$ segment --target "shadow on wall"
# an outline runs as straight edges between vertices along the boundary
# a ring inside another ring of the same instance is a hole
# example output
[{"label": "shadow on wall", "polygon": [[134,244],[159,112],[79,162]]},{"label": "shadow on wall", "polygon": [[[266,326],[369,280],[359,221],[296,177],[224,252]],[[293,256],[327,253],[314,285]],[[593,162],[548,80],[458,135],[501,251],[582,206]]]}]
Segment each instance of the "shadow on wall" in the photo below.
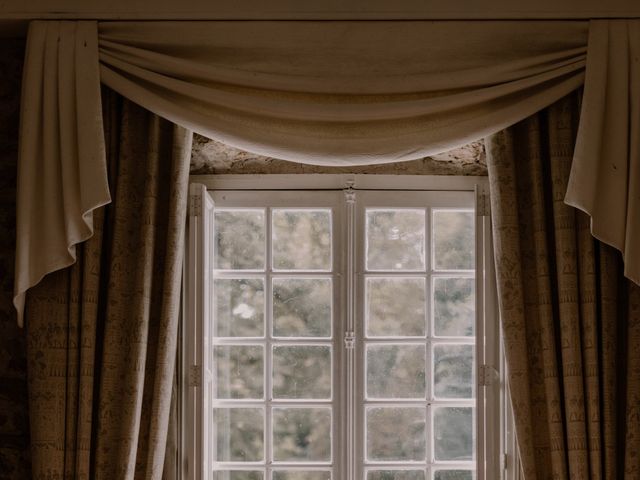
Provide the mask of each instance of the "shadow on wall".
[{"label": "shadow on wall", "polygon": [[30,479],[28,403],[27,395],[25,345],[24,330],[17,327],[12,301],[15,243],[16,168],[17,163],[20,89],[24,48],[24,39],[3,39],[0,45],[0,480]]}]

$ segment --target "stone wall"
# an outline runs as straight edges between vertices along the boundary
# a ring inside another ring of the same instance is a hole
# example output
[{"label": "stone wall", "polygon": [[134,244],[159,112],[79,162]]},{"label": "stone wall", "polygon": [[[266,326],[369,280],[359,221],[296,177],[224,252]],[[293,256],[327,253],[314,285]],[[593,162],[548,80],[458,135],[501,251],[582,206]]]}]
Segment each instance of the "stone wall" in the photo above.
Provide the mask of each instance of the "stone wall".
[{"label": "stone wall", "polygon": [[0,46],[0,480],[30,479],[29,445],[29,433],[26,376],[25,343],[24,330],[17,327],[14,309],[12,305],[13,280],[15,245],[15,214],[17,147],[19,115],[20,88],[24,47],[24,40],[16,40],[2,39]]},{"label": "stone wall", "polygon": [[300,164],[262,156],[236,149],[195,134],[192,153],[191,174],[268,174],[339,173],[417,175],[487,175],[484,146],[483,142],[476,142],[436,155],[413,161],[358,167],[325,167]]}]

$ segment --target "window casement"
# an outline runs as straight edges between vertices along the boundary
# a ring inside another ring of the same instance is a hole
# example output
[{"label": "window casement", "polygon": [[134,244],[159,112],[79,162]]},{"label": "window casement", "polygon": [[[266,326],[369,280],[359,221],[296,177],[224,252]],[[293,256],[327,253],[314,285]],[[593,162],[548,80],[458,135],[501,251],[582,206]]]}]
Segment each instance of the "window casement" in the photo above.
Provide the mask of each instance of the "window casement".
[{"label": "window casement", "polygon": [[499,349],[485,179],[470,178],[359,176],[295,175],[297,190],[286,190],[292,176],[221,176],[196,179],[208,184],[191,184],[185,289],[183,427],[183,478],[226,480],[459,480],[502,478],[504,442]]}]

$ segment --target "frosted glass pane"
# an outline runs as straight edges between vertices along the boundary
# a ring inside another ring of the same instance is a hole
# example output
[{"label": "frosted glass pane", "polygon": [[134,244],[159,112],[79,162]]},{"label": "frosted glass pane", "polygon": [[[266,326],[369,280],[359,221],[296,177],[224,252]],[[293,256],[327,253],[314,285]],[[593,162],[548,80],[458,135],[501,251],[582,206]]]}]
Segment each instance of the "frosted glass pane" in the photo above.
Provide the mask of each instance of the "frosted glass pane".
[{"label": "frosted glass pane", "polygon": [[424,336],[426,321],[426,283],[424,278],[367,278],[366,283],[367,321],[367,336]]},{"label": "frosted glass pane", "polygon": [[375,470],[377,471],[370,470],[367,474],[367,480],[425,480],[425,472],[422,470]]},{"label": "frosted glass pane", "polygon": [[434,480],[472,480],[474,477],[472,471],[468,470],[436,470],[434,473]]},{"label": "frosted glass pane", "polygon": [[219,269],[248,270],[263,270],[265,263],[265,215],[263,210],[239,210],[235,211],[216,211],[214,218],[215,246],[216,247],[215,268]]},{"label": "frosted glass pane", "polygon": [[264,361],[264,349],[260,346],[214,346],[214,359],[216,371],[215,386],[215,392],[216,398],[225,399],[263,399]]},{"label": "frosted glass pane", "polygon": [[274,461],[301,462],[329,462],[331,458],[331,411],[327,408],[273,408],[273,451]]},{"label": "frosted glass pane", "polygon": [[273,282],[273,322],[274,336],[283,337],[331,337],[332,288],[332,280],[328,278],[314,279],[302,278],[275,278]]},{"label": "frosted glass pane", "polygon": [[381,407],[367,409],[366,417],[367,429],[366,441],[367,445],[367,458],[372,461],[423,461],[426,456],[426,442],[425,433],[426,425],[424,408],[402,407]]},{"label": "frosted glass pane", "polygon": [[264,337],[264,279],[216,279],[214,283],[215,305],[215,317],[214,321],[215,335],[219,337]]},{"label": "frosted glass pane", "polygon": [[473,398],[474,347],[470,345],[434,345],[433,349],[434,359],[434,393],[436,398]]},{"label": "frosted glass pane", "polygon": [[473,424],[473,409],[470,407],[439,407],[434,409],[434,433],[435,455],[436,460],[453,461],[469,461],[473,460],[474,429]]},{"label": "frosted glass pane", "polygon": [[273,348],[273,392],[274,398],[283,399],[315,399],[319,400],[331,398],[331,346],[278,346]]},{"label": "frosted glass pane", "polygon": [[475,268],[474,252],[475,248],[475,221],[473,212],[448,211],[444,210],[435,210],[433,216],[433,234],[435,261],[435,269],[442,270],[470,270]]},{"label": "frosted glass pane", "polygon": [[434,280],[434,310],[435,336],[473,336],[475,332],[475,280],[471,278],[436,278]]},{"label": "frosted glass pane", "polygon": [[241,471],[235,470],[231,471],[227,470],[228,471],[214,471],[214,480],[263,480],[264,478],[263,472],[259,471]]},{"label": "frosted glass pane", "polygon": [[273,228],[272,232],[273,246],[273,268],[277,270],[331,270],[331,210],[296,210],[274,209],[272,213]]},{"label": "frosted glass pane", "polygon": [[366,264],[367,270],[407,270],[412,271],[425,269],[425,212],[421,210],[397,210],[367,210],[366,217],[366,237],[367,243]]},{"label": "frosted glass pane", "polygon": [[294,471],[273,471],[273,480],[331,480],[331,473],[328,471],[305,471],[298,470]]},{"label": "frosted glass pane", "polygon": [[262,409],[252,408],[219,408],[214,410],[214,416],[216,435],[216,461],[222,462],[227,461],[246,462],[263,460],[264,433],[264,417]]},{"label": "frosted glass pane", "polygon": [[366,347],[367,357],[367,398],[424,398],[426,394],[425,374],[426,364],[426,345],[403,345],[370,345]]}]

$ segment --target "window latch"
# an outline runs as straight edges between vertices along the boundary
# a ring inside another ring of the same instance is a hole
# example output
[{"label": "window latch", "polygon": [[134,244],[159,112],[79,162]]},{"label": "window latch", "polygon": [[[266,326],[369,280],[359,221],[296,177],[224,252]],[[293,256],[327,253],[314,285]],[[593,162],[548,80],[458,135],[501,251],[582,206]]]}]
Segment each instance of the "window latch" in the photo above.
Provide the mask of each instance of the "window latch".
[{"label": "window latch", "polygon": [[346,332],[344,341],[345,343],[345,347],[348,349],[353,349],[355,345],[355,334],[353,331],[350,331]]},{"label": "window latch", "polygon": [[355,184],[355,180],[351,179],[346,181],[346,185],[347,185],[345,189],[343,190],[345,197],[346,202],[351,204],[355,203],[356,197],[356,192],[354,188]]}]

